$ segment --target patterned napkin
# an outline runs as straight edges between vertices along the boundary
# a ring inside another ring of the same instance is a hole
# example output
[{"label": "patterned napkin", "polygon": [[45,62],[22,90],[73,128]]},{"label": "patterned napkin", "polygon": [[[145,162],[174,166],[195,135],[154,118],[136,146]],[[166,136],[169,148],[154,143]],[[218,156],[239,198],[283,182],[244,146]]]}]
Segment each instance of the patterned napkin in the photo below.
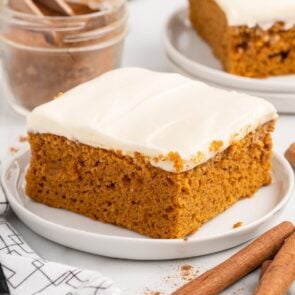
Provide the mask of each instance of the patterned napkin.
[{"label": "patterned napkin", "polygon": [[0,184],[0,216],[2,216],[8,211],[9,207],[9,206],[8,202],[4,193],[4,190],[1,184],[1,181]]},{"label": "patterned napkin", "polygon": [[[0,294],[23,295],[116,295],[120,295],[121,291],[114,286],[113,282],[99,273],[92,271],[82,270],[74,267],[53,262],[49,262],[41,258],[27,245],[23,239],[9,223],[4,218],[0,218],[0,263],[2,270],[2,274],[0,270]],[[3,215],[8,209],[8,204],[0,185],[0,215]],[[3,293],[6,289],[7,293]]]}]

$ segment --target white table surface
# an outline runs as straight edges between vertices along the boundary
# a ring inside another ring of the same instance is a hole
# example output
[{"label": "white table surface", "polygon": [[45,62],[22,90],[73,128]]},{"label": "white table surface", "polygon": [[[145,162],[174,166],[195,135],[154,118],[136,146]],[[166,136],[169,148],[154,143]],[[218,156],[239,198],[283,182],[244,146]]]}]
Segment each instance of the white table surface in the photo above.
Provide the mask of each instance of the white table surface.
[{"label": "white table surface", "polygon": [[[100,271],[105,275],[113,279],[126,295],[134,295],[147,294],[149,290],[158,291],[162,294],[169,294],[177,287],[184,283],[181,278],[179,268],[183,265],[188,264],[193,266],[201,272],[219,263],[237,251],[239,247],[212,255],[182,260],[145,262],[147,261],[133,261],[114,259],[97,256],[70,249],[51,242],[34,233],[21,222],[14,214],[10,212],[8,219],[23,236],[26,240],[40,255],[46,259],[73,265],[79,267]],[[169,14],[179,6],[184,4],[185,0],[130,0],[130,32],[126,42],[123,62],[123,66],[139,66],[162,71],[171,71],[166,61],[162,41],[163,26]],[[26,133],[25,119],[14,113],[5,101],[5,97],[1,94],[0,101],[0,161],[11,156],[10,147],[21,147],[27,143],[20,143],[18,137]],[[279,120],[277,128],[274,134],[275,150],[282,154],[290,143],[295,141],[295,116],[282,115]],[[254,272],[223,293],[227,295],[234,294],[249,295],[255,286],[258,278],[258,272]],[[295,198],[293,197],[281,219],[287,219],[295,222],[294,210],[295,206]],[[294,287],[291,292],[295,294]]]}]

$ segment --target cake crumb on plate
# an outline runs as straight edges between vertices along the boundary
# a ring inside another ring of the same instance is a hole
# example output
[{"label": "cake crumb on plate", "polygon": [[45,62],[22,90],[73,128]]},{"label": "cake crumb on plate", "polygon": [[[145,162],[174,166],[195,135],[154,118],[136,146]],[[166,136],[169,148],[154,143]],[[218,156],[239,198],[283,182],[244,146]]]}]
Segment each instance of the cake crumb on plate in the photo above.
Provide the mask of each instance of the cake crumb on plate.
[{"label": "cake crumb on plate", "polygon": [[14,154],[15,152],[16,154],[19,150],[19,148],[15,147],[14,147],[13,146],[9,148],[9,151]]},{"label": "cake crumb on plate", "polygon": [[236,228],[237,228],[241,227],[243,224],[243,222],[241,221],[237,222],[233,225],[234,230]]}]

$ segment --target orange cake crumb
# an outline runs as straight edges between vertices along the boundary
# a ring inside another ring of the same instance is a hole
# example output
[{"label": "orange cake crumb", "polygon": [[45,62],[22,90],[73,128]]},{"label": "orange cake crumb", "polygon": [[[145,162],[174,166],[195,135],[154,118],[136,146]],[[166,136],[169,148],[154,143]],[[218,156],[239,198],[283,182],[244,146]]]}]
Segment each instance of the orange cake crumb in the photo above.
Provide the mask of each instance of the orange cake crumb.
[{"label": "orange cake crumb", "polygon": [[182,265],[180,268],[180,274],[182,279],[186,281],[190,281],[196,278],[198,273],[196,269],[191,265],[185,264],[187,265]]},{"label": "orange cake crumb", "polygon": [[180,171],[183,169],[183,161],[180,155],[176,152],[169,152],[167,158],[167,160],[172,161],[174,164],[175,169],[179,172]]},{"label": "orange cake crumb", "polygon": [[210,146],[209,149],[210,152],[217,152],[221,150],[219,149],[221,149],[223,145],[223,141],[213,141]]},{"label": "orange cake crumb", "polygon": [[233,225],[234,230],[236,228],[237,228],[241,227],[243,224],[243,222],[241,221],[237,222]]}]

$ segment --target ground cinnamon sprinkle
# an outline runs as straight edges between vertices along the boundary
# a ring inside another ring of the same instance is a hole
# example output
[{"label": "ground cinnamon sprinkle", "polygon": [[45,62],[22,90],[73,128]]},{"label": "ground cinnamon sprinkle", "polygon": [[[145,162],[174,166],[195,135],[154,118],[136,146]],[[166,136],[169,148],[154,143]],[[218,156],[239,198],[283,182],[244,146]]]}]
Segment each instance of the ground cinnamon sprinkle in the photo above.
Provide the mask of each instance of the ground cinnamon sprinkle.
[{"label": "ground cinnamon sprinkle", "polygon": [[[165,285],[166,286],[172,287],[175,288],[180,286],[182,280],[181,279],[179,274],[175,275],[170,275],[163,278],[162,281]],[[178,273],[178,270],[177,271]]]},{"label": "ground cinnamon sprinkle", "polygon": [[21,135],[20,137],[19,135],[19,142],[24,143],[22,142],[27,142],[28,138],[29,137]]},{"label": "ground cinnamon sprinkle", "polygon": [[11,153],[15,153],[19,151],[19,148],[15,147],[10,147],[10,149],[9,149]]},{"label": "ground cinnamon sprinkle", "polygon": [[[184,264],[177,266],[173,267],[173,273],[171,269],[170,274],[166,276],[161,279],[160,286],[162,286],[167,290],[171,290],[177,288],[179,288],[183,283],[187,283],[194,279],[198,275],[199,271],[199,269],[198,268],[188,264]],[[143,292],[144,295],[167,295],[172,293],[157,290],[153,290],[147,287],[146,287]],[[157,289],[157,286],[154,288]],[[159,287],[159,289],[163,289],[161,288]]]},{"label": "ground cinnamon sprinkle", "polygon": [[193,267],[190,265],[183,265],[181,268],[182,271],[187,271],[192,269]]},{"label": "ground cinnamon sprinkle", "polygon": [[182,279],[182,280],[189,281],[190,281],[196,278],[197,276],[198,271],[191,265],[185,264],[187,265],[182,265],[180,268],[180,275]]},{"label": "ground cinnamon sprinkle", "polygon": [[162,295],[162,293],[158,291],[156,291],[148,290],[144,292],[144,295]]}]

